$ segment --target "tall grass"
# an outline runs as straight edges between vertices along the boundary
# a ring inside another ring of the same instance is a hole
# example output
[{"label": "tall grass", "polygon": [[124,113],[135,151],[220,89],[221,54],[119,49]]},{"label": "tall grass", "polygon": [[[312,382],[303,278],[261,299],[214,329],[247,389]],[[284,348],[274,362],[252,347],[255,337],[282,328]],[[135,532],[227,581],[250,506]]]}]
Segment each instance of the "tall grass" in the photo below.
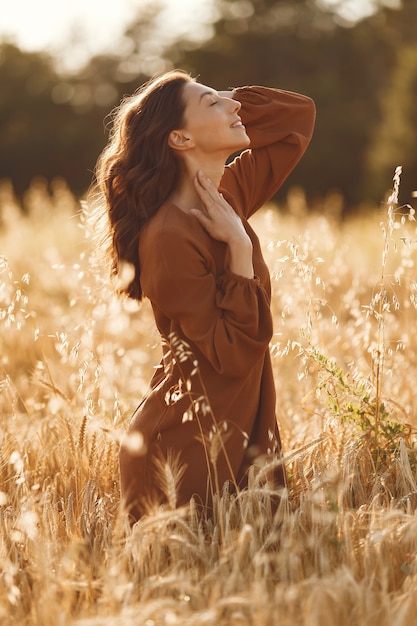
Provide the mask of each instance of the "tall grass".
[{"label": "tall grass", "polygon": [[117,300],[99,269],[91,264],[89,233],[78,204],[61,180],[49,187],[37,180],[23,200],[23,211],[5,182],[0,190],[0,624],[29,626],[208,625],[304,626],[351,625],[406,626],[414,624],[417,607],[417,507],[414,376],[417,359],[416,310],[416,229],[408,208],[398,207],[394,189],[387,203],[342,223],[326,212],[326,206],[312,212],[298,202],[295,211],[268,207],[255,219],[272,273],[275,334],[271,347],[278,395],[277,405],[289,482],[275,511],[268,494],[253,475],[248,491],[232,496],[226,488],[216,500],[213,520],[203,521],[194,506],[177,510],[157,510],[130,529],[120,514],[117,457],[119,438],[159,359],[158,339],[149,309]]}]

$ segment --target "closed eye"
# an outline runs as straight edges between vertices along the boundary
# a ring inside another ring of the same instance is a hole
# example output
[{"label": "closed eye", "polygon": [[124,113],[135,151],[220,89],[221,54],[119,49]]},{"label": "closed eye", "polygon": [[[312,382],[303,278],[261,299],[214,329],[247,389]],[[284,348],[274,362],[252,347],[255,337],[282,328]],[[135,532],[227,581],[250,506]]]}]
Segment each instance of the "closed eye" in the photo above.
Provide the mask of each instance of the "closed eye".
[{"label": "closed eye", "polygon": [[212,106],[218,104],[218,101],[215,101],[211,103],[210,106]]}]

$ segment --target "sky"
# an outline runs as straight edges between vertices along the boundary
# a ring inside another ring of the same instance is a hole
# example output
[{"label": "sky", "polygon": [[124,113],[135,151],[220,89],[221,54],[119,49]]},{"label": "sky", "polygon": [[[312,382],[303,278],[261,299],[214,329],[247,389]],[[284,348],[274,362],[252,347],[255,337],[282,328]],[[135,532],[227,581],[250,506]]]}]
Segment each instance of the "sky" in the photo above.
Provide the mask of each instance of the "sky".
[{"label": "sky", "polygon": [[[95,53],[115,51],[125,29],[140,8],[147,4],[151,5],[160,2],[163,7],[159,17],[161,25],[161,36],[174,33],[194,35],[197,40],[204,31],[204,25],[210,22],[213,15],[213,4],[211,0],[0,0],[0,39],[6,38],[15,42],[21,48],[29,51],[46,50],[50,52],[56,57],[58,66],[65,70],[77,70]],[[341,19],[352,23],[374,11],[377,0],[315,0],[324,7],[339,6]],[[398,6],[400,0],[381,0],[387,5]]]},{"label": "sky", "polygon": [[[77,70],[93,53],[113,51],[126,27],[132,20],[139,8],[147,4],[153,4],[151,0],[0,0],[0,40],[9,39],[23,49],[29,51],[46,50],[55,55],[63,68]],[[196,33],[211,17],[210,0],[160,0],[164,10],[160,13],[161,27],[168,34],[174,32],[182,32]]]}]

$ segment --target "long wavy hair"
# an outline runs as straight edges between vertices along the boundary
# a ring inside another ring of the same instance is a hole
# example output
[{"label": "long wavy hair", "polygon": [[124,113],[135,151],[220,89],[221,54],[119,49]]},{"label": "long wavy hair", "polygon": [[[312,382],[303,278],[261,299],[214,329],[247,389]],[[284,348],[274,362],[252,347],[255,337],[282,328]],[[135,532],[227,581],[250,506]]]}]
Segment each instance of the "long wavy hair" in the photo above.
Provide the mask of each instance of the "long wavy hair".
[{"label": "long wavy hair", "polygon": [[113,123],[108,143],[97,161],[95,191],[98,187],[98,211],[105,226],[101,236],[101,246],[105,251],[113,278],[121,278],[123,267],[127,264],[134,268],[127,284],[120,286],[119,291],[136,300],[141,300],[140,271],[138,251],[140,234],[145,224],[156,212],[173,191],[179,178],[179,161],[168,144],[168,138],[171,131],[183,127],[185,106],[183,95],[184,84],[195,81],[189,74],[181,70],[174,70],[152,79],[137,90],[134,94],[123,99],[112,115]]}]

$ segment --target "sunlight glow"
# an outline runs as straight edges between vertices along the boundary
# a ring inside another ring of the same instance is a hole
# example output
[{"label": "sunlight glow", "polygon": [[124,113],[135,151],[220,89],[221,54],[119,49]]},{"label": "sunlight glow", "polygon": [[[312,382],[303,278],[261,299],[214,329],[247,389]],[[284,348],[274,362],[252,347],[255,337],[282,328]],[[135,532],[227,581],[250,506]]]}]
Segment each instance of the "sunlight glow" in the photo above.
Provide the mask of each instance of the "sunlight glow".
[{"label": "sunlight glow", "polygon": [[[376,10],[378,2],[375,0],[317,0],[317,4],[322,8],[330,8],[335,10],[336,16],[336,22],[340,21],[343,25],[354,24],[364,18],[371,16]],[[400,7],[401,3],[401,0],[382,0],[378,3],[390,8],[395,9]]]},{"label": "sunlight glow", "polygon": [[[71,2],[58,3],[54,0],[39,0],[35,3],[30,0],[16,0],[8,4],[7,11],[3,11],[0,23],[0,39],[11,41],[23,49],[30,51],[44,50],[53,54],[63,68],[76,70],[91,56],[98,53],[119,51],[123,33],[139,11],[148,5],[156,5],[152,0],[118,0],[118,2],[104,2],[100,0],[71,0]],[[194,0],[160,0],[161,11],[159,19],[161,25],[160,34],[161,40],[176,34],[186,33],[192,38],[202,33],[203,24],[211,20],[211,0],[201,0],[196,7]]]}]

